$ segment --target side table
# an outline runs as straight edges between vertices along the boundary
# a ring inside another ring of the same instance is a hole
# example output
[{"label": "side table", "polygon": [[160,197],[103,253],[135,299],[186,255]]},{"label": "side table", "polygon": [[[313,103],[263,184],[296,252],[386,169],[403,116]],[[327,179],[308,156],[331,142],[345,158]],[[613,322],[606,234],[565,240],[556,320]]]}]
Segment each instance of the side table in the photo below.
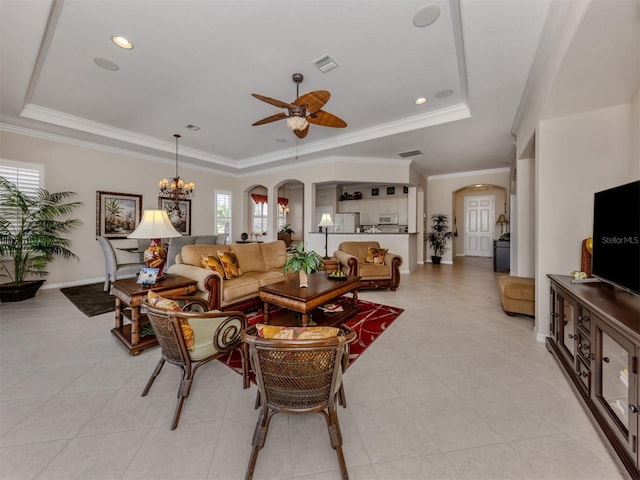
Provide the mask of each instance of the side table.
[{"label": "side table", "polygon": [[[138,355],[141,351],[158,343],[154,335],[140,336],[141,329],[147,317],[141,313],[140,308],[143,299],[150,291],[169,296],[178,296],[193,295],[197,290],[197,281],[175,275],[165,275],[164,279],[157,281],[152,287],[145,287],[140,284],[136,283],[137,278],[129,278],[112,282],[110,292],[115,298],[115,326],[110,332],[128,348],[131,355]],[[131,323],[125,325],[122,317],[127,317]]]},{"label": "side table", "polygon": [[334,257],[329,257],[331,258],[325,259],[323,257],[323,262],[325,271],[326,273],[330,273],[335,271],[339,269],[339,267],[340,263],[338,259]]}]

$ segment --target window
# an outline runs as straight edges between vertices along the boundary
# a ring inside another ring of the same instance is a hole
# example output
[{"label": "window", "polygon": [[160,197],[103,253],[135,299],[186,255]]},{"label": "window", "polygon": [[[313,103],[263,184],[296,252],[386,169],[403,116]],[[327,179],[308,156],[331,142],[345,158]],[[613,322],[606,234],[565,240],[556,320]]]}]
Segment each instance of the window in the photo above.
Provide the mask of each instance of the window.
[{"label": "window", "polygon": [[231,220],[232,214],[231,193],[223,191],[216,191],[215,220],[215,233],[219,234],[222,233],[227,233],[230,238],[231,236]]},{"label": "window", "polygon": [[18,186],[19,189],[27,193],[31,192],[35,192],[38,188],[42,188],[44,183],[44,165],[0,159],[0,175]]},{"label": "window", "polygon": [[253,209],[252,213],[253,221],[253,233],[262,235],[267,233],[268,227],[268,202],[260,203],[256,203],[255,200],[252,200],[253,204]]}]

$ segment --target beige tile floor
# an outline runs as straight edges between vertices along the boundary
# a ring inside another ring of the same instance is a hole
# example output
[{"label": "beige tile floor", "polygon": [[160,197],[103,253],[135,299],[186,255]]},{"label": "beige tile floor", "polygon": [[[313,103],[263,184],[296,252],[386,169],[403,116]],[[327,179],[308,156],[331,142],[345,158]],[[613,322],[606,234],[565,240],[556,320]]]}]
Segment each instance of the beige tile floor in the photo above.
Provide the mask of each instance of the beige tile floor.
[{"label": "beige tile floor", "polygon": [[[533,336],[533,319],[506,316],[501,308],[491,259],[465,258],[453,265],[426,265],[403,277],[397,292],[361,292],[361,298],[404,308],[405,312],[344,375],[349,408],[339,410],[346,459],[351,479],[382,480],[421,479],[627,479],[608,453],[550,354]],[[216,361],[202,369],[185,404],[178,430],[169,431],[180,372],[168,364],[146,398],[139,396],[160,355],[157,347],[132,358],[111,334],[113,312],[87,319],[57,290],[42,290],[35,299],[17,304],[0,304],[0,476],[3,480],[32,479],[244,479],[257,412],[253,408],[256,387],[243,391],[240,377]],[[341,478],[322,416],[275,416],[256,469],[255,479],[336,479]]]}]

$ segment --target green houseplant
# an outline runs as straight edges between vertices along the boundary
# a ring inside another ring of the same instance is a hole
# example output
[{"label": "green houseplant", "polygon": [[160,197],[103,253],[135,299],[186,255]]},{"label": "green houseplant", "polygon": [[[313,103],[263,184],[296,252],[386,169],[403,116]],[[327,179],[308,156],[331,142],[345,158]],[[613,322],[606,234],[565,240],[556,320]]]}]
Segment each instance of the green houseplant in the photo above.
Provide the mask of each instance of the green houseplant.
[{"label": "green houseplant", "polygon": [[304,251],[304,242],[299,242],[287,255],[287,260],[283,268],[285,276],[290,271],[300,274],[300,287],[308,287],[308,274],[312,273],[312,272],[324,269],[324,264],[321,256],[316,251]]},{"label": "green houseplant", "polygon": [[442,255],[447,251],[447,240],[452,237],[452,233],[449,227],[449,223],[448,216],[444,214],[435,214],[431,216],[432,224],[431,229],[426,234],[425,239],[434,253],[431,258],[433,264],[440,264]]},{"label": "green houseplant", "polygon": [[59,219],[83,204],[80,202],[67,202],[67,198],[74,196],[74,192],[51,193],[40,188],[33,194],[28,194],[19,190],[17,186],[4,177],[0,177],[0,277],[8,277],[11,282],[0,284],[0,300],[4,302],[25,300],[34,297],[44,280],[26,279],[30,276],[43,277],[47,275],[46,266],[56,255],[66,258],[79,258],[69,249],[71,241],[60,236],[73,230],[83,223],[77,219]]}]

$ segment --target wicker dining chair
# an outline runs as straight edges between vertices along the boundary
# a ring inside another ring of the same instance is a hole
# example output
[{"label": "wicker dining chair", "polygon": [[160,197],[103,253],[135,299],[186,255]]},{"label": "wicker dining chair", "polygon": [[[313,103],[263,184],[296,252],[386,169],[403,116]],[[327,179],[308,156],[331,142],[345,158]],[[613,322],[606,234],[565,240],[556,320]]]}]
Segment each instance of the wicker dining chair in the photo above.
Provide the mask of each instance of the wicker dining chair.
[{"label": "wicker dining chair", "polygon": [[327,424],[332,448],[336,451],[343,480],[349,478],[342,449],[342,440],[336,408],[338,400],[346,407],[342,387],[342,373],[347,361],[349,343],[355,340],[356,334],[350,327],[343,325],[340,329],[340,334],[334,337],[315,340],[289,340],[258,337],[255,325],[242,332],[242,339],[249,348],[249,355],[259,391],[260,411],[252,442],[252,451],[245,479],[252,480],[258,454],[265,444],[271,418],[277,413],[301,414],[312,413],[321,413]]},{"label": "wicker dining chair", "polygon": [[[176,430],[184,401],[189,395],[195,372],[203,365],[224,355],[237,348],[241,349],[243,368],[243,387],[249,389],[248,363],[245,359],[244,350],[241,340],[241,332],[248,326],[245,314],[239,311],[206,311],[209,303],[198,297],[173,297],[180,303],[184,303],[182,311],[166,310],[151,306],[145,298],[142,304],[142,310],[146,313],[162,351],[161,357],[141,395],[146,396],[165,363],[168,362],[181,368],[182,376],[178,392],[178,400],[170,430]],[[187,321],[193,333],[193,346],[189,349],[182,326]]]}]

